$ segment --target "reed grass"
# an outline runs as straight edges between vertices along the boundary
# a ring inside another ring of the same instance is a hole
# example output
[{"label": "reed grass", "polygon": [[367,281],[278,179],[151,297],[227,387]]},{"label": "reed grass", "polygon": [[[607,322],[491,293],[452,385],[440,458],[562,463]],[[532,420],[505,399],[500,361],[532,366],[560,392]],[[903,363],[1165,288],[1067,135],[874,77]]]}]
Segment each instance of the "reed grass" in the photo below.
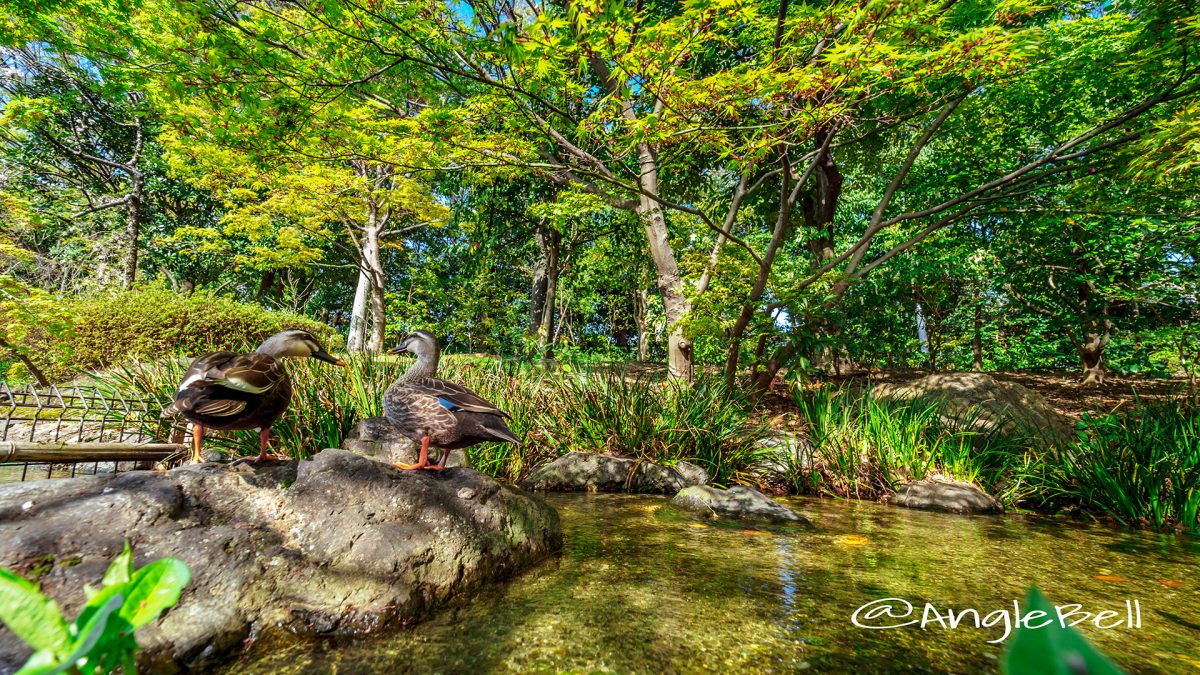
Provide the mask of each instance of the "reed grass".
[{"label": "reed grass", "polygon": [[862,389],[840,388],[798,394],[797,403],[813,447],[802,467],[790,467],[795,491],[858,498],[876,498],[890,492],[904,483],[935,476],[982,485],[985,489],[995,487],[1023,446],[1019,439],[1004,436],[974,410],[952,415],[938,402],[878,400]]},{"label": "reed grass", "polygon": [[1079,437],[1075,443],[1059,448],[1057,461],[1048,463],[1038,478],[1041,499],[1074,502],[1087,510],[1106,514],[1122,524],[1163,529],[1174,527],[1200,533],[1200,412],[1187,397],[1141,402],[1128,410],[1095,416],[1087,415],[1078,427]]}]

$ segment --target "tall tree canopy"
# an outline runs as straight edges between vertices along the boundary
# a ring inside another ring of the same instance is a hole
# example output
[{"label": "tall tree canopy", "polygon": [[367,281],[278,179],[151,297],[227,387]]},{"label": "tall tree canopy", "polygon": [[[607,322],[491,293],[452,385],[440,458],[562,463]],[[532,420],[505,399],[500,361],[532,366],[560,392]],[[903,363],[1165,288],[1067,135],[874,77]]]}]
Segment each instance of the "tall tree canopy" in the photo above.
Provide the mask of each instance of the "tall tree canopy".
[{"label": "tall tree canopy", "polygon": [[[6,54],[19,76],[6,98],[10,164],[38,177],[36,186],[9,179],[4,188],[58,218],[125,208],[125,279],[137,274],[139,249],[164,250],[163,271],[178,278],[182,258],[236,261],[210,279],[263,297],[275,272],[310,283],[321,270],[350,269],[336,281],[360,292],[305,294],[312,311],[350,315],[351,344],[379,348],[389,315],[410,323],[448,317],[442,304],[460,302],[473,325],[454,328],[465,345],[551,354],[554,343],[601,333],[609,345],[648,357],[659,315],[670,372],[693,378],[697,361],[720,365],[730,383],[744,372],[760,391],[785,367],[832,368],[881,360],[984,367],[986,347],[1020,324],[1052,337],[1054,358],[1074,352],[1089,381],[1103,377],[1106,347],[1124,331],[1184,330],[1194,312],[1197,170],[1194,120],[1200,86],[1197,15],[1184,1],[1034,4],[1024,0],[836,3],[759,0],[567,2],[192,2],[85,0],[7,9]],[[146,241],[143,206],[172,184],[220,206],[176,218]],[[886,316],[894,317],[883,332],[860,333]],[[438,232],[411,230],[428,222],[449,225]],[[912,355],[917,322],[925,339]],[[83,165],[82,153],[105,161]]]}]

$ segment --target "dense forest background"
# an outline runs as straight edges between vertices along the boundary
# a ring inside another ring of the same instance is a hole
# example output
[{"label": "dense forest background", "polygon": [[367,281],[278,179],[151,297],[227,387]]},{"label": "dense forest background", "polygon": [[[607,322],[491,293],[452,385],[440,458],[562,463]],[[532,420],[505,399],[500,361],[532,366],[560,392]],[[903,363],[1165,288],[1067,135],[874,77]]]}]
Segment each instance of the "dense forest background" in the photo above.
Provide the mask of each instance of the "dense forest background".
[{"label": "dense forest background", "polygon": [[[1035,3],[1024,0],[813,2],[758,0],[495,2],[65,0],[45,3],[0,2],[0,344],[10,379],[38,378],[127,358],[129,347],[85,350],[71,340],[100,326],[148,335],[175,321],[158,342],[193,351],[197,331],[215,343],[240,335],[239,304],[261,305],[335,327],[350,351],[379,351],[396,332],[427,327],[455,351],[542,357],[657,360],[685,379],[705,368],[761,390],[778,374],[914,367],[938,369],[1076,369],[1087,384],[1111,372],[1195,376],[1200,349],[1200,13],[1189,1]],[[214,314],[213,327],[199,330],[202,312]]]}]

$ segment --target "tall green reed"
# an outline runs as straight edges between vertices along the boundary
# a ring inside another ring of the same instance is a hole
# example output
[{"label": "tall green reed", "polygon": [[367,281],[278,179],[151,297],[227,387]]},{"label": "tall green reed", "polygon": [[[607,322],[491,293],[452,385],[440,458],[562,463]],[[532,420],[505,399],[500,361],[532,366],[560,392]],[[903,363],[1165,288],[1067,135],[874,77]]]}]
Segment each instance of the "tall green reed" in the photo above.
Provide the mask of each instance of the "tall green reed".
[{"label": "tall green reed", "polygon": [[847,497],[872,498],[888,493],[903,483],[936,476],[993,486],[1023,447],[1020,440],[999,435],[997,425],[985,420],[975,409],[953,415],[939,401],[891,401],[874,399],[865,389],[840,388],[798,394],[797,404],[813,445],[810,463],[805,467],[793,467],[793,487],[798,491],[815,492]]},{"label": "tall green reed", "polygon": [[1156,528],[1179,527],[1193,532],[1200,531],[1200,411],[1185,397],[1143,402],[1125,411],[1095,416],[1087,415],[1078,427],[1079,436],[1076,442],[1059,449],[1058,459],[1045,468],[1040,486],[1043,499],[1077,501],[1083,508],[1104,513],[1127,526],[1146,525]]}]

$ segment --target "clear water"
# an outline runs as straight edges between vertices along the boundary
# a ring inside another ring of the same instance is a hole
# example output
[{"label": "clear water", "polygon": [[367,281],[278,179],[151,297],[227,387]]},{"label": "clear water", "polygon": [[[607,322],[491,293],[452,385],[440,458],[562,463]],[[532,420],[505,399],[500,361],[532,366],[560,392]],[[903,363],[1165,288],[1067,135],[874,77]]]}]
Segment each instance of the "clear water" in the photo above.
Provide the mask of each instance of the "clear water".
[{"label": "clear water", "polygon": [[1085,610],[1125,610],[1124,600],[1140,600],[1142,628],[1085,629],[1085,634],[1131,672],[1200,672],[1200,540],[1191,537],[1127,531],[1021,516],[968,518],[910,511],[861,502],[793,500],[791,504],[815,522],[814,528],[756,529],[701,523],[675,511],[664,498],[615,495],[550,495],[549,499],[561,513],[565,535],[564,554],[507,583],[482,591],[468,605],[444,611],[416,628],[356,639],[307,641],[279,634],[265,635],[229,672],[247,673],[508,672],[681,672],[742,670],[760,672],[996,672],[1004,644],[987,644],[1003,634],[1002,628],[938,627],[867,630],[851,624],[850,615],[865,602],[890,597],[906,598],[920,609],[928,601],[942,611],[975,608],[982,613],[1011,607],[1035,583],[1056,604],[1081,603]]}]

